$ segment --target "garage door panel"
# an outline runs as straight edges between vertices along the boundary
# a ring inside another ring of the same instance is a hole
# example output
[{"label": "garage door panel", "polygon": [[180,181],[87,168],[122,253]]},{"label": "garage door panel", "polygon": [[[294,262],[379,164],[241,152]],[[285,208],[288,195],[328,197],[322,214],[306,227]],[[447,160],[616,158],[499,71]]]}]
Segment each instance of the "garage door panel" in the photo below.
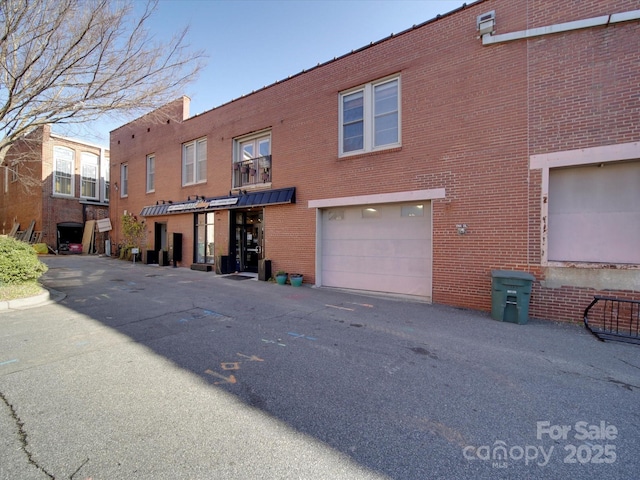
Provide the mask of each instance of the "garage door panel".
[{"label": "garage door panel", "polygon": [[424,258],[429,256],[431,247],[429,242],[426,240],[403,239],[394,241],[379,239],[370,240],[360,239],[351,240],[347,239],[339,240],[325,240],[322,244],[322,248],[326,256],[339,255],[345,257],[365,256],[368,257],[381,257],[386,256],[401,257],[406,256],[414,258]]},{"label": "garage door panel", "polygon": [[417,259],[413,257],[386,257],[374,256],[370,257],[362,256],[332,256],[324,258],[325,260],[323,272],[359,272],[363,274],[396,272],[408,276],[426,278],[430,275],[431,266],[430,261],[423,259]]},{"label": "garage door panel", "polygon": [[321,257],[322,285],[335,287],[424,296],[431,297],[432,273],[432,252],[430,208],[429,202],[422,202],[424,206],[424,216],[406,217],[401,216],[402,204],[374,205],[377,217],[363,218],[364,207],[353,207],[323,212],[322,221]]},{"label": "garage door panel", "polygon": [[409,278],[403,275],[396,275],[388,273],[369,273],[369,282],[363,283],[361,274],[354,272],[326,272],[327,278],[323,283],[327,286],[359,290],[384,292],[389,293],[411,295],[417,295],[423,297],[430,297],[430,285],[427,278]]}]

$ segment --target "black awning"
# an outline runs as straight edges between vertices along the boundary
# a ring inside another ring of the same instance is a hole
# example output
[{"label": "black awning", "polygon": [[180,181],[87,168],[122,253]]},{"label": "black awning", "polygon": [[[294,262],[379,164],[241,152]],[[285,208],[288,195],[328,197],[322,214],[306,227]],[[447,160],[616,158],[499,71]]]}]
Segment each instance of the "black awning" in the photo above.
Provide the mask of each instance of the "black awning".
[{"label": "black awning", "polygon": [[140,216],[145,217],[198,212],[204,212],[223,209],[247,208],[257,206],[280,204],[295,203],[295,187],[281,189],[242,193],[230,196],[216,197],[202,200],[172,203],[166,203],[143,207]]},{"label": "black awning", "polygon": [[291,203],[295,203],[295,187],[275,190],[268,190],[264,191],[247,193],[239,196],[239,200],[237,204],[234,208],[238,208],[258,206]]}]

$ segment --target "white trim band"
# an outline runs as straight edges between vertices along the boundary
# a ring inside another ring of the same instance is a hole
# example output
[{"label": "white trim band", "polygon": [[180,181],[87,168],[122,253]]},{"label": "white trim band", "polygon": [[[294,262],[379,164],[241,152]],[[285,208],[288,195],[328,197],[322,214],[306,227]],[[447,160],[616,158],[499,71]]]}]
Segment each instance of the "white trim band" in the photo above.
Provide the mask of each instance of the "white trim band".
[{"label": "white trim band", "polygon": [[422,190],[403,192],[344,197],[315,200],[308,201],[308,208],[323,208],[341,206],[366,205],[405,202],[438,199],[445,198],[445,188],[440,188],[436,189]]}]

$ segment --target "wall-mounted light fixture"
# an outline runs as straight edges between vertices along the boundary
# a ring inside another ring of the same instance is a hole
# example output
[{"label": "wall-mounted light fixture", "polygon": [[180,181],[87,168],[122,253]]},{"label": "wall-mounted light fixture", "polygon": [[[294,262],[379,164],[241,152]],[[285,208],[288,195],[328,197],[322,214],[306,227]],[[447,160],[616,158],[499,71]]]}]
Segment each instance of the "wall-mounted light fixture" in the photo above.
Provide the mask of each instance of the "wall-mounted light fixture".
[{"label": "wall-mounted light fixture", "polygon": [[477,31],[480,36],[487,34],[493,34],[495,31],[495,10],[493,10],[478,16],[477,19]]},{"label": "wall-mounted light fixture", "polygon": [[459,235],[463,235],[467,233],[467,224],[462,223],[464,224],[456,224],[457,232]]}]

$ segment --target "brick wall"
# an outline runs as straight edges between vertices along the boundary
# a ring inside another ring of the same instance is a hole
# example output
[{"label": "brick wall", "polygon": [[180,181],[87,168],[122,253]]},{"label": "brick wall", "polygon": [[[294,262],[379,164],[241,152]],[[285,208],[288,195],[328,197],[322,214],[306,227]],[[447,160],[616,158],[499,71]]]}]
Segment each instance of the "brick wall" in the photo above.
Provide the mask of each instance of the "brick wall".
[{"label": "brick wall", "polygon": [[[25,138],[19,141],[13,146],[8,155],[9,162],[17,158],[24,162],[18,167],[20,175],[28,175],[27,183],[10,181],[8,193],[0,192],[0,221],[5,232],[10,231],[14,218],[19,222],[21,231],[26,229],[32,220],[36,221],[34,230],[43,232],[43,242],[57,249],[57,224],[63,222],[75,222],[82,223],[86,220],[104,218],[108,217],[108,205],[96,205],[84,206],[79,202],[80,188],[81,156],[82,152],[89,152],[99,156],[101,152],[99,147],[73,140],[51,135],[51,127],[47,125]],[[53,146],[63,146],[73,150],[75,159],[74,186],[75,197],[71,198],[57,197],[53,195]],[[104,236],[100,236],[104,251]]]},{"label": "brick wall", "polygon": [[[223,196],[230,191],[233,138],[269,128],[272,134],[272,188],[296,187],[297,203],[265,207],[265,253],[273,262],[273,270],[301,271],[307,281],[315,281],[315,210],[307,208],[308,201],[327,198],[446,188],[446,198],[433,200],[433,298],[435,302],[486,310],[491,309],[491,269],[514,269],[530,271],[538,277],[532,297],[532,314],[546,318],[575,319],[577,310],[593,292],[569,287],[557,289],[541,288],[545,273],[541,265],[541,173],[528,168],[530,154],[635,141],[640,137],[640,108],[637,89],[640,23],[633,22],[487,46],[483,46],[475,31],[476,16],[495,9],[499,34],[638,8],[636,2],[626,0],[584,1],[541,1],[485,0],[427,24],[322,65],[190,119],[169,119],[169,113],[141,118],[111,133],[112,185],[117,179],[121,162],[129,163],[129,197],[112,201],[112,221],[126,209],[135,213],[159,199],[182,201],[189,195]],[[340,158],[338,154],[338,96],[341,91],[392,75],[401,76],[402,148]],[[207,140],[207,183],[181,187],[181,144],[205,136]],[[146,154],[156,155],[156,190],[152,195],[144,192]],[[169,233],[175,226],[192,236],[192,214],[166,217]],[[228,212],[216,217],[216,248],[228,243]],[[167,107],[176,118],[184,112],[181,98]],[[455,225],[468,224],[467,234],[459,236]],[[192,255],[192,246],[185,245],[185,256]]]}]

